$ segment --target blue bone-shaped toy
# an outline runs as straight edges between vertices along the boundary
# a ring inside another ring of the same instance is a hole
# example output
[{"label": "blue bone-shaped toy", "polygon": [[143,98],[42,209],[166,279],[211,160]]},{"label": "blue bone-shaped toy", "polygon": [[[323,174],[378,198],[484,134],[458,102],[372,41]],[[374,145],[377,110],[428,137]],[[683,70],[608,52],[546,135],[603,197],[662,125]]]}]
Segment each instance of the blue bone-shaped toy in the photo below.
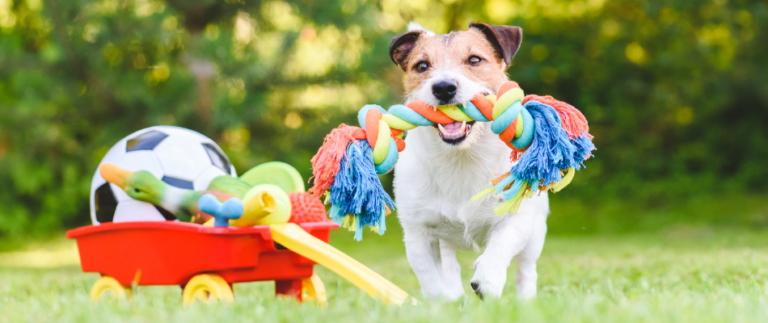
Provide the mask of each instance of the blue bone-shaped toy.
[{"label": "blue bone-shaped toy", "polygon": [[198,209],[201,211],[211,215],[215,217],[214,224],[215,227],[229,227],[229,219],[238,219],[244,214],[244,206],[242,201],[238,198],[231,198],[222,204],[213,194],[204,194],[198,201]]}]

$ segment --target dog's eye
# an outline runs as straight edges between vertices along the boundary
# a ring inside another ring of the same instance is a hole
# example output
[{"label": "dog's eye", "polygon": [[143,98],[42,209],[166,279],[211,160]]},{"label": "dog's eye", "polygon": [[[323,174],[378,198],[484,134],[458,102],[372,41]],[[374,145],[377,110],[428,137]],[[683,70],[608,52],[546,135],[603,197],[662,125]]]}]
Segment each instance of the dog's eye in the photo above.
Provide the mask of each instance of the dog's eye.
[{"label": "dog's eye", "polygon": [[430,64],[425,61],[423,61],[418,63],[414,66],[414,69],[419,72],[423,72],[427,70]]},{"label": "dog's eye", "polygon": [[480,65],[483,61],[483,59],[479,57],[475,56],[471,56],[468,60],[468,62],[470,65],[475,66]]}]

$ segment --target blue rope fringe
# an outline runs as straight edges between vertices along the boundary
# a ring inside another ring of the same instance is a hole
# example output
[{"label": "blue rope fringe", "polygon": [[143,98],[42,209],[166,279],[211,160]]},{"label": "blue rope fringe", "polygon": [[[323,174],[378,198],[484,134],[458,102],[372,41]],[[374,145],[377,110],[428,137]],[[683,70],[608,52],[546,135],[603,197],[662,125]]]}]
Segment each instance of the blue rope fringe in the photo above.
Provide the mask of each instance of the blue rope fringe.
[{"label": "blue rope fringe", "polygon": [[362,241],[363,229],[366,225],[377,229],[380,235],[386,231],[385,218],[387,205],[391,211],[395,207],[395,203],[384,189],[376,173],[373,158],[373,152],[366,140],[352,141],[348,146],[345,156],[341,159],[339,171],[336,175],[330,191],[330,202],[332,206],[329,214],[331,219],[342,226],[349,215],[354,218],[355,240]]},{"label": "blue rope fringe", "polygon": [[[572,140],[562,127],[559,114],[552,106],[536,101],[530,101],[525,104],[525,107],[534,119],[536,127],[533,140],[526,153],[522,155],[518,163],[511,168],[512,175],[517,179],[531,183],[540,183],[549,186],[562,180],[561,171],[572,167],[577,170],[584,167],[583,163],[595,148],[590,138],[583,134]],[[535,192],[539,186],[534,184],[532,188]]]}]

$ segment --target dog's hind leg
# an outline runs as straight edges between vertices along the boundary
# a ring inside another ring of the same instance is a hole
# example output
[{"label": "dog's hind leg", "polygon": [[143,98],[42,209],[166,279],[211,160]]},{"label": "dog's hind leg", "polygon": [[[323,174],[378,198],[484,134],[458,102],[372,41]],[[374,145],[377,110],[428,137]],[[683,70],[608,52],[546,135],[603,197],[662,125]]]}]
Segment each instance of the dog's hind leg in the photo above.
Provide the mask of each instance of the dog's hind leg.
[{"label": "dog's hind leg", "polygon": [[526,245],[531,235],[531,227],[532,215],[517,214],[515,215],[506,215],[505,218],[492,229],[486,248],[479,258],[474,262],[475,272],[471,280],[471,286],[478,295],[482,298],[485,296],[500,297],[507,279],[507,269],[513,257],[521,251]]},{"label": "dog's hind leg", "polygon": [[441,261],[438,240],[432,238],[426,234],[425,230],[418,230],[412,227],[408,227],[404,226],[404,240],[406,248],[406,254],[409,262],[420,283],[424,297],[428,299],[435,299],[444,297],[445,290],[442,277]]},{"label": "dog's hind leg", "polygon": [[445,287],[445,295],[447,299],[452,300],[458,299],[464,296],[465,294],[461,278],[461,268],[456,257],[455,249],[447,242],[441,239],[439,243],[442,266],[443,280]]},{"label": "dog's hind leg", "polygon": [[536,297],[537,291],[537,280],[538,276],[536,263],[543,249],[547,228],[546,217],[542,217],[540,221],[539,219],[535,222],[531,237],[527,245],[517,256],[518,270],[516,274],[515,279],[517,290],[517,297],[521,299],[531,299]]}]

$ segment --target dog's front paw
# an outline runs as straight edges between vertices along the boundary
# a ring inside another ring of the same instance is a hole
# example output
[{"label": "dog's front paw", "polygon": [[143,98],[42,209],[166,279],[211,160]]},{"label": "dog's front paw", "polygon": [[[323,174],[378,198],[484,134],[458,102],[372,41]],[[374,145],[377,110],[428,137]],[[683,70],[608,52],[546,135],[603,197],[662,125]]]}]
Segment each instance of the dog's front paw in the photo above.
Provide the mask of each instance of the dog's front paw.
[{"label": "dog's front paw", "polygon": [[493,260],[484,256],[480,256],[474,263],[475,271],[474,275],[470,282],[471,286],[477,295],[482,299],[486,296],[496,297],[497,298],[501,296],[506,280],[506,265],[497,263]]}]

